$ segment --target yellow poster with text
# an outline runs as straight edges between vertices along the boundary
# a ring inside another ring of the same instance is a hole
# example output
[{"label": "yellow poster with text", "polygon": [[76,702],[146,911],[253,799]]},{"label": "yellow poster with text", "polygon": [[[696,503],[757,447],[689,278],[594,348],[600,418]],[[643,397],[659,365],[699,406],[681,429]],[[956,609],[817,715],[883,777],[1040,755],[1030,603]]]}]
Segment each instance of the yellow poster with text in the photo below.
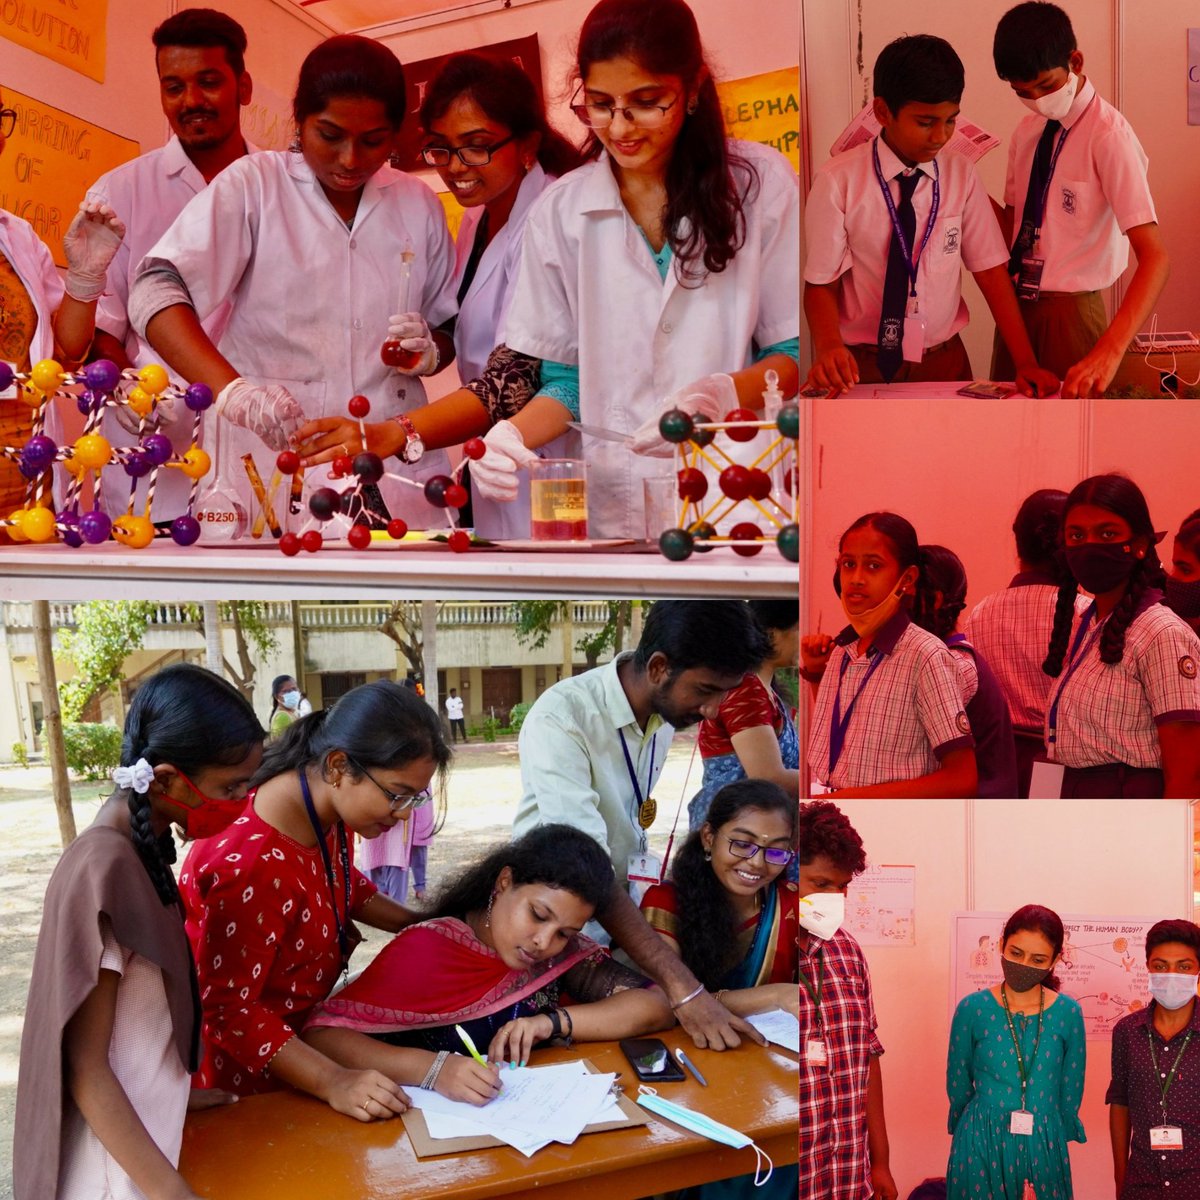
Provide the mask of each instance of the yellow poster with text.
[{"label": "yellow poster with text", "polygon": [[731,137],[767,144],[777,149],[788,158],[795,171],[799,173],[799,66],[720,83],[717,88],[728,133]]},{"label": "yellow poster with text", "polygon": [[0,36],[34,51],[100,82],[104,81],[105,71],[108,0],[0,0]]},{"label": "yellow poster with text", "polygon": [[15,130],[0,158],[0,207],[27,220],[50,249],[57,265],[66,266],[60,241],[88,187],[104,173],[139,154],[138,142],[119,136],[43,102],[6,88],[3,93],[4,105],[17,111]]}]

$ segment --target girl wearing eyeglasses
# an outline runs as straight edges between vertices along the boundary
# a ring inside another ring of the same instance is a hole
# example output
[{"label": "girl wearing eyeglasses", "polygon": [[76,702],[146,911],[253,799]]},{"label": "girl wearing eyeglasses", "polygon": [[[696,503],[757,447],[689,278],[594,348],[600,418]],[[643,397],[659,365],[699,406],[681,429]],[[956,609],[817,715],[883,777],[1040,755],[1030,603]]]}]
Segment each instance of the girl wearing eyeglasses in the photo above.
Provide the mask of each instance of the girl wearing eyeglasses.
[{"label": "girl wearing eyeglasses", "polygon": [[509,348],[542,359],[540,393],[530,405],[484,438],[490,450],[518,471],[522,454],[548,440],[538,402],[558,403],[557,432],[574,419],[629,435],[633,444],[588,440],[590,533],[594,536],[643,536],[643,479],[662,472],[662,464],[642,456],[674,453],[657,431],[662,411],[677,406],[703,419],[719,418],[736,407],[761,408],[766,370],[776,370],[785,396],[798,390],[799,278],[799,195],[795,173],[781,154],[761,145],[727,140],[719,100],[692,12],[682,0],[601,0],[583,23],[578,50],[579,91],[571,108],[589,133],[583,152],[590,163],[549,187],[527,220],[519,278],[504,325]]},{"label": "girl wearing eyeglasses", "polygon": [[415,918],[382,893],[353,865],[353,834],[371,840],[411,816],[416,805],[429,802],[427,790],[436,775],[443,775],[451,756],[436,713],[410,690],[381,679],[349,691],[328,710],[317,711],[293,723],[267,748],[249,807],[226,832],[192,846],[179,879],[200,983],[206,1052],[197,1081],[244,1095],[291,1086],[319,1097],[338,1111],[364,1122],[390,1117],[408,1106],[394,1081],[376,1071],[344,1069],[294,1036],[314,1006],[326,998],[344,971],[358,938],[355,920],[394,933]]}]

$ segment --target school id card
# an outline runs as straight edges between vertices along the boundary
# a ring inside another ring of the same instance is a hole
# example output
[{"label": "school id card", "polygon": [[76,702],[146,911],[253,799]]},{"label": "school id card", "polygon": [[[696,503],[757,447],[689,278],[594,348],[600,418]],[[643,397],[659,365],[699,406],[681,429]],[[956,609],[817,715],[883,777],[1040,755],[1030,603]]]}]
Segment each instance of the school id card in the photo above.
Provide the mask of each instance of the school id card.
[{"label": "school id card", "polygon": [[1162,1150],[1183,1150],[1182,1128],[1163,1125],[1150,1128],[1150,1144],[1153,1149]]}]

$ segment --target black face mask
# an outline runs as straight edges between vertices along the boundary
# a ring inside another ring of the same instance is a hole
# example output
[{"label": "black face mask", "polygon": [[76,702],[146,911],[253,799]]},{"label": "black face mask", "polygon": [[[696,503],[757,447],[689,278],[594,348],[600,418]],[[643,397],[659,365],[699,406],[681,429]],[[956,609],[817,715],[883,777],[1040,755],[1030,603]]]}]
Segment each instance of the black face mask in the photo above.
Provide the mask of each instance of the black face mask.
[{"label": "black face mask", "polygon": [[1014,992],[1023,993],[1030,990],[1042,982],[1050,973],[1050,968],[1039,968],[1014,962],[1006,958],[1002,958],[1002,967],[1005,984]]},{"label": "black face mask", "polygon": [[1165,586],[1165,604],[1184,620],[1193,620],[1200,619],[1200,580],[1188,581],[1177,580],[1168,575]]},{"label": "black face mask", "polygon": [[1106,544],[1088,543],[1076,546],[1068,546],[1065,551],[1068,566],[1073,576],[1084,589],[1093,595],[1110,591],[1126,580],[1139,560],[1135,556],[1130,542],[1118,544]]}]

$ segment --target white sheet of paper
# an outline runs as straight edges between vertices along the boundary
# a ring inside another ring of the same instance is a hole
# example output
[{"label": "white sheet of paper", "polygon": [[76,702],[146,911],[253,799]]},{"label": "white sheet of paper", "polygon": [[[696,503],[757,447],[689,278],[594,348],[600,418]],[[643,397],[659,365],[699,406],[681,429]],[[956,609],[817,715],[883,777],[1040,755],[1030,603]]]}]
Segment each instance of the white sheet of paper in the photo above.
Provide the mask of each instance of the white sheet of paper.
[{"label": "white sheet of paper", "polygon": [[799,1053],[799,1025],[798,1018],[782,1009],[776,1009],[764,1013],[747,1016],[746,1020],[772,1042],[794,1052]]},{"label": "white sheet of paper", "polygon": [[[955,134],[945,146],[944,150],[958,153],[976,163],[1001,143],[999,139],[981,127],[960,116],[957,121]],[[873,103],[868,103],[853,119],[830,148],[831,157],[872,139],[882,128],[873,113]]]}]

